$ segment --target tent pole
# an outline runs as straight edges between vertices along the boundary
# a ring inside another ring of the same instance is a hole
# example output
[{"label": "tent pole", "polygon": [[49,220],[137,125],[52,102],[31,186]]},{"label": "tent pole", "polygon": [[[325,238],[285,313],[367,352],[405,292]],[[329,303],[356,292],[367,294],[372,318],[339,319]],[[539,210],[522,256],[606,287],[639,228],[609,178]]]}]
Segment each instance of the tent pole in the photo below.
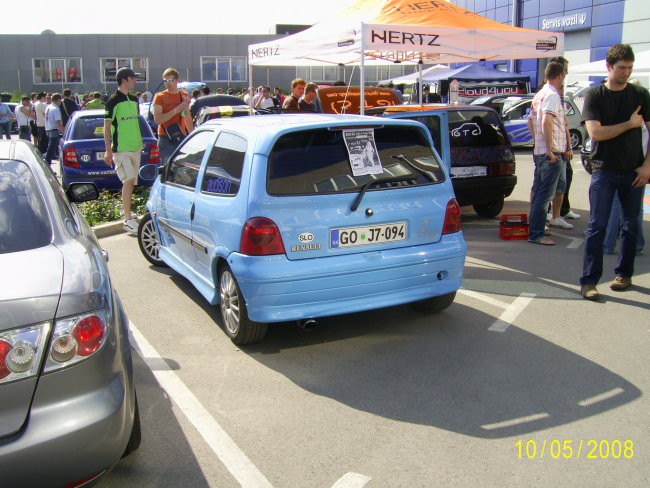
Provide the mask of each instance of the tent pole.
[{"label": "tent pole", "polygon": [[365,68],[364,64],[365,44],[365,29],[363,21],[361,24],[361,32],[360,55],[360,115],[365,115]]},{"label": "tent pole", "polygon": [[422,105],[423,103],[423,85],[422,72],[422,68],[423,62],[421,58],[420,59],[418,63],[418,88],[419,104]]},{"label": "tent pole", "polygon": [[252,109],[252,103],[253,96],[252,96],[253,76],[253,65],[251,65],[249,60],[249,109]]}]

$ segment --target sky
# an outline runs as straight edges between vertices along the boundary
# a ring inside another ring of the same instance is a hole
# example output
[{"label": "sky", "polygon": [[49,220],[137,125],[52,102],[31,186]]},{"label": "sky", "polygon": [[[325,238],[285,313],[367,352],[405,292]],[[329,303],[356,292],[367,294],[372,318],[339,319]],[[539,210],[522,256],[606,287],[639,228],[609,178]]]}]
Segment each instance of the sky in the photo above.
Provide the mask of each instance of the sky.
[{"label": "sky", "polygon": [[[49,0],[32,0],[27,4],[14,0],[9,0],[2,5],[3,34],[39,34],[48,28],[58,34],[118,33],[217,34],[273,34],[275,24],[313,24],[352,4],[354,0],[301,1],[293,0],[248,0],[244,2],[217,0],[205,2],[174,2],[167,0],[156,2],[135,2],[131,0],[111,0],[101,3],[101,15],[95,3],[84,0],[67,0],[59,4],[62,8],[52,10],[53,3]],[[39,14],[25,17],[26,5],[30,12],[39,12]],[[7,22],[6,19],[27,19],[22,21]]]}]

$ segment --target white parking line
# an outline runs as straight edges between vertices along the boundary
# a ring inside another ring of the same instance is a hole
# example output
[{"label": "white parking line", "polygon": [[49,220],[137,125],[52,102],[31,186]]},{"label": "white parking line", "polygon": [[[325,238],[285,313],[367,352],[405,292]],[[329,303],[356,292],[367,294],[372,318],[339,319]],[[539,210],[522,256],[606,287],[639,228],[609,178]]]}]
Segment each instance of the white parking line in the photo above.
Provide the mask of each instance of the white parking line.
[{"label": "white parking line", "polygon": [[361,474],[353,473],[348,473],[340,478],[331,488],[363,488],[371,479],[371,478]]},{"label": "white parking line", "polygon": [[[129,321],[131,343],[137,350],[153,374],[160,386],[174,402],[192,424],[228,470],[243,488],[273,488],[272,484],[266,478],[249,459],[205,408],[196,397],[169,366],[133,323]],[[331,488],[362,488],[372,479],[362,474],[352,473],[347,473],[334,484]]]},{"label": "white parking line", "polygon": [[516,318],[526,307],[532,300],[536,294],[522,293],[507,307],[501,315],[488,329],[489,330],[495,332],[505,332]]},{"label": "white parking line", "polygon": [[229,436],[182,381],[175,372],[170,369],[155,349],[140,332],[131,321],[130,326],[133,341],[147,365],[160,385],[173,400],[228,470],[243,488],[273,488],[271,484]]}]

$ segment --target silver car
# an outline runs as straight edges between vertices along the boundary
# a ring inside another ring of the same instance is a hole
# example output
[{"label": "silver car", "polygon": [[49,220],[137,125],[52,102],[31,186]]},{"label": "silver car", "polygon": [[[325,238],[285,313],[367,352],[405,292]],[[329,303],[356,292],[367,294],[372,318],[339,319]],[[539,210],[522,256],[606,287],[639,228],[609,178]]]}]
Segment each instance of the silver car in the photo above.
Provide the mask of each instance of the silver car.
[{"label": "silver car", "polygon": [[126,316],[110,281],[105,254],[77,208],[68,201],[84,201],[98,197],[93,184],[74,184],[65,192],[31,143],[18,140],[1,140],[0,145],[0,329],[0,486],[11,488],[92,486],[124,456],[137,448],[140,442],[140,423],[133,379],[133,370]]}]

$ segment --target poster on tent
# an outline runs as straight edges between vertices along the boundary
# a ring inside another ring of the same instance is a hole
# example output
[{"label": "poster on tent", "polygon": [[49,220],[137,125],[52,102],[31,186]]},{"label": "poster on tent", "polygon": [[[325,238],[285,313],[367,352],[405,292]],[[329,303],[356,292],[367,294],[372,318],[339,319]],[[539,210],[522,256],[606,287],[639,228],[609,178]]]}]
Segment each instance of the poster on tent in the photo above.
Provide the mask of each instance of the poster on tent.
[{"label": "poster on tent", "polygon": [[357,176],[383,173],[383,169],[379,157],[375,142],[373,129],[347,129],[343,131],[344,140],[347,148],[353,176]]}]

